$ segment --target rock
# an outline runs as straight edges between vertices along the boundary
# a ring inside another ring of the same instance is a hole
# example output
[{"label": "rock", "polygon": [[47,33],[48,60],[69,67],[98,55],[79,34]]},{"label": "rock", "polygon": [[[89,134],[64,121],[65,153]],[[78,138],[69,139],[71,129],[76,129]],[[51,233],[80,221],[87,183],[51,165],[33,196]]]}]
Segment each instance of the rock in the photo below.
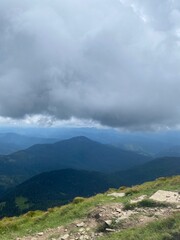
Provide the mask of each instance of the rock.
[{"label": "rock", "polygon": [[80,228],[79,231],[80,232],[84,232],[86,230],[84,228]]},{"label": "rock", "polygon": [[115,192],[113,193],[107,194],[107,196],[116,197],[116,198],[119,197],[124,197],[125,195],[125,193],[119,193]]},{"label": "rock", "polygon": [[82,227],[86,224],[83,222],[79,223],[75,226],[80,227]]},{"label": "rock", "polygon": [[114,209],[117,211],[115,212],[121,213],[123,211],[119,208]]},{"label": "rock", "polygon": [[141,195],[141,196],[137,198],[130,201],[131,205],[133,203],[137,203],[147,198],[147,195]]},{"label": "rock", "polygon": [[121,220],[124,220],[128,218],[127,216],[122,216],[118,218],[119,222]]},{"label": "rock", "polygon": [[87,240],[91,238],[87,235],[85,235],[85,239]]},{"label": "rock", "polygon": [[89,236],[87,235],[83,235],[85,236],[80,236],[80,238],[78,239],[83,240],[88,240],[89,238]]},{"label": "rock", "polygon": [[106,220],[105,223],[108,227],[109,226],[112,224],[112,220]]},{"label": "rock", "polygon": [[69,238],[69,234],[66,234],[59,239],[63,240],[67,240]]},{"label": "rock", "polygon": [[157,192],[150,197],[150,199],[161,202],[174,203],[180,203],[180,194],[178,192],[166,191],[162,190],[158,190]]},{"label": "rock", "polygon": [[100,235],[102,238],[103,234],[104,233],[99,233],[99,237]]},{"label": "rock", "polygon": [[89,236],[88,235],[84,235],[84,239],[87,240],[89,239]]},{"label": "rock", "polygon": [[105,230],[108,232],[115,232],[115,230],[114,229],[106,228]]},{"label": "rock", "polygon": [[42,232],[37,233],[38,236],[43,236],[45,234]]}]

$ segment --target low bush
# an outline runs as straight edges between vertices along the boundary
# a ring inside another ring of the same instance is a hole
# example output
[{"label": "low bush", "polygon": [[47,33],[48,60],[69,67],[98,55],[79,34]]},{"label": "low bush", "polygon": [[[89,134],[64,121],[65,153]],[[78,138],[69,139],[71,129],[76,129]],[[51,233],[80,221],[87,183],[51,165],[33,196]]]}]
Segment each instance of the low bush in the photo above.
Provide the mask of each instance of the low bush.
[{"label": "low bush", "polygon": [[81,197],[77,197],[75,198],[74,199],[72,203],[74,204],[77,204],[85,201],[85,198]]},{"label": "low bush", "polygon": [[128,189],[125,194],[126,196],[130,196],[139,192],[139,190],[135,188],[130,188],[132,189]]},{"label": "low bush", "polygon": [[135,208],[148,208],[163,207],[168,207],[169,205],[169,204],[161,202],[157,202],[150,199],[145,199],[141,201],[136,203],[126,203],[124,206],[124,210],[131,210]]}]

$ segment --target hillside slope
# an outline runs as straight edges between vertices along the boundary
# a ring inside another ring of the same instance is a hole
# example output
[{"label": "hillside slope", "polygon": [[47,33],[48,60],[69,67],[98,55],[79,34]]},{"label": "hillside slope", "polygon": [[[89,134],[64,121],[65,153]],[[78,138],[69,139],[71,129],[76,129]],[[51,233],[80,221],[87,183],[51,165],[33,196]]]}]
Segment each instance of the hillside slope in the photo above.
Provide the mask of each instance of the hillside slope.
[{"label": "hillside slope", "polygon": [[166,156],[173,157],[180,157],[180,145],[175,145],[177,146],[171,146],[170,148],[166,148],[166,149],[162,151],[157,154],[157,157],[162,157]]},{"label": "hillside slope", "polygon": [[[0,221],[0,235],[2,240],[13,240],[17,239],[22,240],[28,240],[32,239],[41,240],[47,240],[51,239],[58,240],[65,240],[75,239],[79,240],[84,239],[109,239],[114,240],[118,239],[123,240],[127,239],[134,240],[150,240],[155,239],[157,240],[172,239],[178,240],[180,236],[180,214],[179,205],[180,197],[178,192],[180,188],[180,176],[176,176],[176,177],[164,178],[159,179],[153,182],[148,182],[142,185],[135,186],[132,188],[125,188],[117,190],[112,190],[104,194],[99,194],[91,198],[84,199],[82,198],[76,199],[74,202],[62,207],[57,207],[44,212],[39,211],[31,212],[21,216],[12,218],[5,218]],[[155,201],[150,199],[158,190],[165,191],[166,194],[170,194],[172,197],[176,194],[177,197],[173,203],[169,203],[171,198],[166,198],[165,202],[160,202],[163,200],[159,199]],[[112,197],[113,193],[120,197]]]},{"label": "hillside slope", "polygon": [[13,189],[8,191],[5,196],[0,199],[0,204],[5,203],[4,207],[0,209],[0,217],[18,215],[22,213],[26,212],[30,210],[45,210],[51,207],[62,205],[66,204],[71,201],[77,196],[81,196],[86,197],[94,195],[98,193],[106,191],[111,185],[108,181],[107,175],[101,173],[84,171],[80,170],[67,169],[65,170],[61,170],[44,173],[38,175],[30,179],[19,185]]},{"label": "hillside slope", "polygon": [[[153,180],[159,177],[163,177],[167,176],[178,175],[180,174],[180,157],[164,157],[156,159],[155,159],[139,166],[130,169],[125,171],[121,171],[114,174],[112,174],[112,178],[114,177],[116,183],[120,183],[123,185],[129,186],[131,185],[140,184],[144,182]],[[120,185],[116,185],[117,188]]]}]

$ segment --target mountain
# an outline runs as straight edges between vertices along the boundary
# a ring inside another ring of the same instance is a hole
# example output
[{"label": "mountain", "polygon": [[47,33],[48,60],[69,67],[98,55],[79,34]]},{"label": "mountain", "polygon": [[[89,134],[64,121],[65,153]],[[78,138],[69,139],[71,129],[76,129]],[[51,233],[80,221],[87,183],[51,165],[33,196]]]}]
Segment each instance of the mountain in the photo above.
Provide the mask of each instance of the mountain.
[{"label": "mountain", "polygon": [[160,177],[163,177],[175,175],[180,175],[180,157],[165,157],[161,158],[155,159],[139,166],[135,167],[125,171],[120,171],[114,174],[112,174],[112,178],[114,178],[115,183],[117,187],[119,186],[117,182],[127,186],[138,184],[140,184],[146,181],[150,181]]},{"label": "mountain", "polygon": [[85,137],[75,137],[70,139],[57,142],[53,144],[38,144],[26,149],[7,156],[0,156],[0,163],[6,163],[12,165],[12,169],[17,166],[21,168],[26,168],[29,170],[40,172],[57,169],[64,168],[68,168],[83,169],[99,171],[105,172],[109,172],[114,171],[118,169],[121,170],[129,168],[136,165],[141,164],[150,160],[152,158],[128,151],[122,150],[118,148],[112,146],[99,143],[89,139]]},{"label": "mountain", "polygon": [[28,148],[35,144],[52,143],[56,142],[57,140],[57,139],[34,137],[27,136],[15,133],[14,133],[8,132],[10,133],[0,133],[0,155],[7,155],[18,151],[24,149]]},{"label": "mountain", "polygon": [[53,127],[34,128],[32,127],[28,128],[24,127],[1,128],[0,126],[0,132],[6,133],[9,132],[13,132],[23,136],[40,138],[45,139],[49,138],[62,140],[67,139],[74,137],[81,136],[85,136],[95,141],[100,142],[104,144],[109,144],[121,148],[128,150],[139,152],[154,156],[159,152],[171,147],[177,144],[180,140],[180,131],[154,132],[145,133],[141,132],[125,132],[110,128],[106,128],[82,127],[78,127],[74,128],[72,127]]},{"label": "mountain", "polygon": [[171,157],[180,157],[180,145],[175,145],[177,146],[173,146],[162,151],[157,154],[158,157],[162,157],[166,156]]},{"label": "mountain", "polygon": [[66,140],[60,141],[56,143],[52,144],[41,144],[35,145],[25,150],[20,151],[7,156],[0,156],[0,184],[2,176],[7,176],[16,180],[20,177],[24,179],[24,180],[34,175],[47,171],[69,168],[105,172],[111,172],[119,170],[124,170],[143,163],[148,162],[151,158],[143,155],[128,151],[122,150],[118,148],[112,146],[99,143],[91,140],[85,137],[76,137]]},{"label": "mountain", "polygon": [[5,193],[3,197],[0,200],[0,205],[5,204],[5,206],[0,212],[0,216],[16,215],[29,210],[44,209],[54,206],[63,205],[70,201],[75,197],[80,196],[90,196],[96,193],[105,191],[109,188],[115,187],[118,188],[125,185],[129,186],[142,183],[143,182],[153,180],[159,177],[163,177],[180,174],[180,158],[161,158],[128,170],[115,173],[105,174],[101,173],[68,169],[48,172],[40,174],[26,181]]},{"label": "mountain", "polygon": [[61,170],[44,173],[38,175],[24,182],[8,192],[7,193],[4,198],[1,199],[1,204],[6,201],[6,206],[0,213],[0,217],[15,214],[19,214],[28,210],[45,209],[55,206],[59,205],[63,205],[73,200],[76,196],[81,196],[86,197],[94,195],[98,193],[106,191],[110,186],[108,182],[107,176],[101,173],[96,172],[82,171],[70,169],[64,169],[66,170]]}]

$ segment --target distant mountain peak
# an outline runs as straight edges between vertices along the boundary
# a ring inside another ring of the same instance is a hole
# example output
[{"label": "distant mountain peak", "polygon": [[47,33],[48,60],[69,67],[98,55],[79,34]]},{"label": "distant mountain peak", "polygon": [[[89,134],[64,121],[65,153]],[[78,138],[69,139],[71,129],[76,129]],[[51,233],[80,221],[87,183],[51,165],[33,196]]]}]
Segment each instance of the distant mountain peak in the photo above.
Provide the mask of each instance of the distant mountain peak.
[{"label": "distant mountain peak", "polygon": [[74,137],[68,140],[84,141],[92,141],[95,142],[87,137],[83,136],[76,136],[78,137]]},{"label": "distant mountain peak", "polygon": [[55,145],[58,144],[67,143],[67,142],[72,144],[73,143],[95,143],[102,144],[100,143],[88,138],[89,137],[81,136],[76,136],[74,137],[73,137],[69,139],[61,140],[55,143]]}]

